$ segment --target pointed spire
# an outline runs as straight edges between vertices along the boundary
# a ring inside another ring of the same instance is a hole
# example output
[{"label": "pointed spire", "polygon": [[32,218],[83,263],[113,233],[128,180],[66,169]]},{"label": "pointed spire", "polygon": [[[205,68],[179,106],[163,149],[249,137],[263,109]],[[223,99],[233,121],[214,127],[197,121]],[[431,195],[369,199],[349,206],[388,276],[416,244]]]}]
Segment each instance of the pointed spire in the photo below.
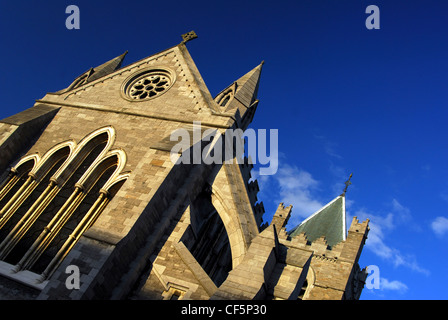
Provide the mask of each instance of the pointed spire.
[{"label": "pointed spire", "polygon": [[258,66],[253,69],[236,81],[236,91],[234,95],[236,99],[238,99],[242,104],[248,108],[252,106],[253,102],[257,99],[258,90],[262,67],[264,64],[264,60]]},{"label": "pointed spire", "polygon": [[290,232],[289,236],[293,237],[304,232],[308,240],[312,242],[324,236],[329,246],[333,246],[346,239],[346,222],[345,201],[345,197],[341,195],[336,198],[319,210],[313,214]]},{"label": "pointed spire", "polygon": [[219,108],[219,112],[223,112],[234,115],[237,120],[238,127],[244,130],[246,129],[252,120],[258,105],[257,96],[262,67],[265,61],[262,61],[259,65],[234,82],[218,94],[214,99],[216,107]]},{"label": "pointed spire", "polygon": [[126,52],[125,52],[119,56],[104,63],[99,66],[98,66],[93,69],[93,73],[87,80],[87,82],[90,82],[100,78],[109,74],[117,70],[121,67],[123,61],[128,52],[127,50]]},{"label": "pointed spire", "polygon": [[94,68],[91,68],[76,78],[70,86],[66,89],[59,91],[61,93],[74,89],[92,81],[96,80],[109,74],[117,70],[121,67],[123,61],[128,52],[128,50],[121,55],[98,66]]},{"label": "pointed spire", "polygon": [[241,104],[248,108],[252,106],[254,101],[256,101],[261,72],[264,61],[262,61],[259,65],[234,82],[223,90],[215,97],[215,101],[222,107],[226,107],[226,111],[237,107],[231,105],[231,101],[235,96]]}]

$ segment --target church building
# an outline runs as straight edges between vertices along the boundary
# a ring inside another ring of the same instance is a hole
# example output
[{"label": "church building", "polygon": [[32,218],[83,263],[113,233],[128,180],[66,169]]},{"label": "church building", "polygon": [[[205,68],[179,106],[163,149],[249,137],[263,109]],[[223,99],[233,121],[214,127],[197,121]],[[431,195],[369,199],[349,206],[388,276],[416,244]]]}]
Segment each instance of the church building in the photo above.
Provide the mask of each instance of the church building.
[{"label": "church building", "polygon": [[[355,217],[346,230],[345,191],[288,233],[285,228],[293,207],[280,203],[271,221],[263,221],[264,207],[257,197],[259,186],[251,177],[252,163],[234,157],[220,163],[181,163],[173,161],[171,132],[181,129],[193,135],[194,123],[199,121],[203,131],[211,130],[224,138],[227,129],[248,129],[259,103],[257,96],[263,62],[226,87],[216,97],[212,96],[187,49],[186,42],[197,37],[193,31],[184,35],[182,43],[123,67],[125,53],[78,76],[66,89],[47,94],[28,109],[0,121],[0,299],[74,300],[87,299],[215,300],[288,299],[359,299],[366,277],[366,270],[359,267],[358,261],[369,231],[368,220],[361,222]],[[193,139],[179,154],[194,147],[205,148],[210,141]]]}]

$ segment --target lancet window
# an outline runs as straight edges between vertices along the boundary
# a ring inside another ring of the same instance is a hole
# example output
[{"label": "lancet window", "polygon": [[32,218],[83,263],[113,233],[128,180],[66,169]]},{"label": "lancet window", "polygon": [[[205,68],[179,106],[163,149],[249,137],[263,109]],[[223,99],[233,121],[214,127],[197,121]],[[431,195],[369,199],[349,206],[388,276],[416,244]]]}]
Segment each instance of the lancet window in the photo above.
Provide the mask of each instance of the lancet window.
[{"label": "lancet window", "polygon": [[66,141],[54,147],[41,157],[37,154],[26,156],[17,163],[0,186],[0,260],[13,265],[16,272],[27,270],[41,275],[40,281],[48,279],[87,229],[91,227],[130,175],[122,172],[126,163],[126,153],[120,149],[111,149],[115,139],[115,130],[110,126],[97,130],[86,137],[78,144],[73,141]]},{"label": "lancet window", "polygon": [[236,85],[235,83],[228,88],[220,93],[215,99],[215,100],[220,107],[226,107],[233,98],[236,90]]}]

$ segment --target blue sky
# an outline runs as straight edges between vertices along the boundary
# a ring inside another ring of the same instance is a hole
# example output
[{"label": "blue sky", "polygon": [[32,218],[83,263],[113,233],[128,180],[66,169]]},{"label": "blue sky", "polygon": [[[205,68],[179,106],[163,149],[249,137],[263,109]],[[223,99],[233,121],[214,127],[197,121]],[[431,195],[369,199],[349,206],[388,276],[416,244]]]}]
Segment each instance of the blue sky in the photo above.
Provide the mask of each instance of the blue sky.
[{"label": "blue sky", "polygon": [[[259,196],[266,208],[265,220],[269,221],[279,202],[294,205],[289,229],[341,193],[346,179],[353,172],[352,184],[347,194],[348,222],[354,216],[371,219],[371,231],[360,261],[361,266],[378,265],[382,281],[379,290],[364,290],[361,299],[447,299],[448,195],[447,141],[448,97],[447,83],[448,65],[446,54],[448,47],[446,16],[448,4],[442,1],[319,0],[275,1],[70,1],[0,1],[0,61],[1,65],[0,88],[2,103],[0,119],[30,107],[46,93],[65,88],[81,73],[128,50],[125,65],[180,43],[180,34],[193,30],[200,36],[187,46],[213,96],[264,60],[259,96],[260,102],[252,129],[279,129],[279,167],[276,175],[260,177],[261,192]],[[67,30],[65,8],[71,4],[79,5],[80,14],[80,30]],[[369,30],[365,27],[366,7],[372,4],[380,8],[380,30]]]}]

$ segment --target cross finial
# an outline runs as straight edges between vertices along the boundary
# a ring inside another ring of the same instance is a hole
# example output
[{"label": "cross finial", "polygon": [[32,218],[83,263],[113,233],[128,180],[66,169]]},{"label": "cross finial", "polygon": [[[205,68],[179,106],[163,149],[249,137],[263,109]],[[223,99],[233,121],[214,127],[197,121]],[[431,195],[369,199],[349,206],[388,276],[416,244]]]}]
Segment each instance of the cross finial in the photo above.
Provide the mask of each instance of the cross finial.
[{"label": "cross finial", "polygon": [[189,41],[194,39],[198,38],[198,37],[194,31],[190,31],[190,32],[183,34],[182,37],[183,41],[181,42],[184,43],[184,44]]},{"label": "cross finial", "polygon": [[352,184],[351,181],[350,181],[353,175],[353,173],[351,173],[348,180],[345,183],[345,187],[342,194],[341,195],[341,196],[345,196],[347,190],[350,185]]}]

